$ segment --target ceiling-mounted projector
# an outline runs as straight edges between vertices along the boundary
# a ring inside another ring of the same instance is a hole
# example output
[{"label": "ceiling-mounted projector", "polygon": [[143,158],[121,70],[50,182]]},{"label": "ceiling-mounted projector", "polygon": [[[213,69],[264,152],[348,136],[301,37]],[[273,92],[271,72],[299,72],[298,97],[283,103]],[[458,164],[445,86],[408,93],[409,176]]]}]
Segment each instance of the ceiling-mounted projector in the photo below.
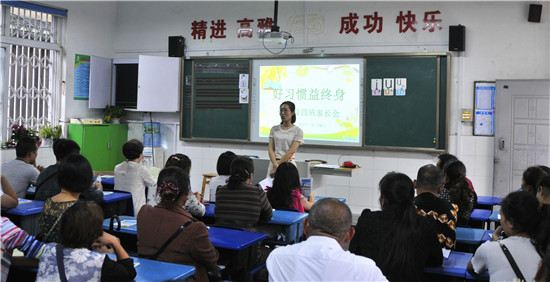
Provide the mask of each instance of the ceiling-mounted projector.
[{"label": "ceiling-mounted projector", "polygon": [[286,42],[287,40],[291,38],[291,34],[283,31],[284,32],[267,32],[263,34],[263,39],[264,41],[273,42],[281,44]]}]

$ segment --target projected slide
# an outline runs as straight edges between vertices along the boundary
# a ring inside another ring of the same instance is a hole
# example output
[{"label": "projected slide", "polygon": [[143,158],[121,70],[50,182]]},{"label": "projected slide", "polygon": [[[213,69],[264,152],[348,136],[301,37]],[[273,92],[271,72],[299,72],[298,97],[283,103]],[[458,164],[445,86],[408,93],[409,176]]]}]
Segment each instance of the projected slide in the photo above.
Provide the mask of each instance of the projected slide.
[{"label": "projected slide", "polygon": [[274,61],[264,60],[258,67],[258,72],[255,77],[257,90],[257,115],[258,137],[263,140],[269,137],[269,133],[272,126],[280,123],[279,106],[283,101],[291,101],[296,104],[297,125],[303,129],[307,144],[353,145],[359,146],[361,142],[362,100],[362,86],[361,82],[363,66],[362,60],[352,59],[327,59],[303,60],[300,64],[294,59],[281,64],[281,60]]}]

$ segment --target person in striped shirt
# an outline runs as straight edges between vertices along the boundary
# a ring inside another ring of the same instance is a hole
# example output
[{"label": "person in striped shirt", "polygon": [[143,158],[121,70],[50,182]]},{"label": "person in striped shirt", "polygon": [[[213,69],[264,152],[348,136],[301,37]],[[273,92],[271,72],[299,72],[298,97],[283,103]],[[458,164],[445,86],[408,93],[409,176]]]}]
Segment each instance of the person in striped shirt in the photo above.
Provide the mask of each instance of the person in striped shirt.
[{"label": "person in striped shirt", "polygon": [[272,208],[263,189],[259,185],[253,186],[251,183],[253,177],[254,169],[252,160],[243,156],[238,156],[231,164],[230,171],[231,175],[228,180],[227,185],[219,187],[216,192],[216,202],[215,211],[216,225],[232,226],[245,228],[249,231],[257,231],[255,227],[260,220],[267,221],[271,219],[273,213]]},{"label": "person in striped shirt", "polygon": [[2,282],[6,281],[10,268],[13,250],[17,249],[24,253],[26,258],[40,259],[43,253],[44,248],[44,244],[36,239],[35,237],[30,235],[26,232],[18,227],[7,218],[5,217],[1,217],[2,222],[1,229],[1,243],[2,241],[1,250],[2,256],[1,279]]}]

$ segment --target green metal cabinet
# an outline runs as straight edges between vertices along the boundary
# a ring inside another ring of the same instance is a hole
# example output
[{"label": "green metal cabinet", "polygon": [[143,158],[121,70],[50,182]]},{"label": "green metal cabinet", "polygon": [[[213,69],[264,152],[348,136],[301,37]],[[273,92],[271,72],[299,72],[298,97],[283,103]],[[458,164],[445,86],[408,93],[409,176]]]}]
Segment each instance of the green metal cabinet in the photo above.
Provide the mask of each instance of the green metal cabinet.
[{"label": "green metal cabinet", "polygon": [[125,160],[122,150],[122,145],[127,141],[128,131],[128,124],[103,124],[99,125],[77,124],[69,124],[68,138],[78,143],[81,148],[81,154],[87,158],[91,164],[94,171],[110,171],[114,170],[114,166]]}]

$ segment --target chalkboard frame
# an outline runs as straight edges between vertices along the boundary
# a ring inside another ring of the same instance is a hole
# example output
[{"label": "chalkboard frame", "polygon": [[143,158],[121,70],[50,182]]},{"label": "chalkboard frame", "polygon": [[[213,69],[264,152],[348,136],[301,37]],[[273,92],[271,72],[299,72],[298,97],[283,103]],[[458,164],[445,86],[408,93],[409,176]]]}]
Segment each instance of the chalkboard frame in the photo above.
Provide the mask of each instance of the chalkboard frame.
[{"label": "chalkboard frame", "polygon": [[[438,62],[437,73],[438,77],[437,82],[437,100],[435,101],[437,109],[437,113],[435,117],[437,126],[437,134],[436,143],[433,148],[416,147],[406,146],[390,146],[368,145],[364,137],[362,146],[358,147],[333,146],[329,145],[314,145],[305,143],[302,147],[340,149],[349,150],[395,151],[416,152],[430,153],[435,154],[444,152],[448,149],[449,135],[450,84],[451,59],[453,55],[449,52],[435,52],[433,53],[396,53],[356,54],[320,55],[290,55],[268,56],[246,56],[196,57],[186,61],[186,63],[196,60],[238,60],[249,59],[251,67],[253,59],[279,58],[283,59],[294,58],[333,58],[344,57],[348,58],[352,57],[365,59],[379,57],[437,57]],[[194,136],[188,131],[189,124],[193,118],[193,110],[190,106],[189,101],[186,101],[186,90],[192,89],[193,85],[186,85],[187,78],[194,73],[194,68],[186,65],[184,75],[183,73],[184,80],[182,93],[180,117],[180,140],[190,142],[234,143],[240,144],[244,143],[255,144],[268,144],[264,142],[254,142],[250,141],[250,107],[248,110],[248,137],[244,139],[216,138],[206,138]],[[365,70],[364,92],[363,94],[365,99],[370,90],[367,86],[367,81],[371,78],[367,77]],[[367,62],[365,68],[369,67]],[[444,77],[440,76],[444,73]]]}]

